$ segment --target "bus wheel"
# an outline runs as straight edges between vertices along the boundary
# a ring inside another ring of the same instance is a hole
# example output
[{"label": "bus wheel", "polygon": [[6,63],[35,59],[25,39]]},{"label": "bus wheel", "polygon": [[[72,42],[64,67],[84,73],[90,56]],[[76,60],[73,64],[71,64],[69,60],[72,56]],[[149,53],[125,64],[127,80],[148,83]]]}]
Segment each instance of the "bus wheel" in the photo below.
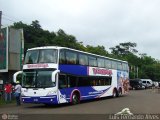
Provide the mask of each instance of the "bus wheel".
[{"label": "bus wheel", "polygon": [[115,90],[114,88],[112,97],[114,98],[118,96],[118,93],[116,89]]},{"label": "bus wheel", "polygon": [[118,92],[118,96],[122,96],[122,89],[120,88]]},{"label": "bus wheel", "polygon": [[79,103],[80,101],[80,95],[79,97],[78,93],[73,93],[72,98],[72,104],[74,105]]}]

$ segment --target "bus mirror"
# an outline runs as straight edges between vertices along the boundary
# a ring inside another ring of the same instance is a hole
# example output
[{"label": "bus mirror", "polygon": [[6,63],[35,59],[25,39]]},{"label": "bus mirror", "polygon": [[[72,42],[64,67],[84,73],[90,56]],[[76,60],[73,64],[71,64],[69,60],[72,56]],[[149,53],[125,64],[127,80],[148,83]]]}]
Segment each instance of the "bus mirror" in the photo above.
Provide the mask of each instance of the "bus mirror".
[{"label": "bus mirror", "polygon": [[59,70],[54,70],[56,71],[52,72],[52,82],[56,82],[56,74],[60,72]]},{"label": "bus mirror", "polygon": [[21,71],[17,71],[19,72],[14,73],[13,77],[13,81],[15,84],[17,80],[17,76],[23,72]]}]

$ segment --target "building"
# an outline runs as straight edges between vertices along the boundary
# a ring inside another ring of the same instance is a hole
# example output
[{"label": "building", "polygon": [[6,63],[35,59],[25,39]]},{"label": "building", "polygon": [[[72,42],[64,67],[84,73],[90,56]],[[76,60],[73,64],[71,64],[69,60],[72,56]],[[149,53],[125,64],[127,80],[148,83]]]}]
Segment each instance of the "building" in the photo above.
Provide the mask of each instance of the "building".
[{"label": "building", "polygon": [[24,44],[23,31],[22,29],[17,29],[6,27],[7,28],[2,28],[0,32],[0,89],[3,89],[3,87],[6,82],[10,82],[12,83],[13,78],[13,74],[17,71],[21,70],[22,66],[22,61],[24,57],[24,51],[23,53],[24,48]]}]

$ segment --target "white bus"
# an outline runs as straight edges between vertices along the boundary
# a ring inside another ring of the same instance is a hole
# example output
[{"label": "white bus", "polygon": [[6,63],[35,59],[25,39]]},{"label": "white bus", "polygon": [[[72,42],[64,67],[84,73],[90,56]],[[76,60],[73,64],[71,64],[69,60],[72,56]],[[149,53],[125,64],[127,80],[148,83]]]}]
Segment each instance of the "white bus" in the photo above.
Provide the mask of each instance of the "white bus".
[{"label": "white bus", "polygon": [[89,53],[64,47],[50,46],[40,47],[29,49],[26,54],[25,61],[23,67],[23,71],[20,71],[14,74],[14,81],[16,83],[17,75],[21,73],[22,75],[22,82],[21,80],[22,88],[22,93],[21,95],[23,103],[38,103],[51,104],[70,103],[76,104],[83,100],[93,99],[98,98],[109,96],[117,97],[126,93],[127,93],[127,86],[129,74],[128,63],[124,61],[102,56]]}]

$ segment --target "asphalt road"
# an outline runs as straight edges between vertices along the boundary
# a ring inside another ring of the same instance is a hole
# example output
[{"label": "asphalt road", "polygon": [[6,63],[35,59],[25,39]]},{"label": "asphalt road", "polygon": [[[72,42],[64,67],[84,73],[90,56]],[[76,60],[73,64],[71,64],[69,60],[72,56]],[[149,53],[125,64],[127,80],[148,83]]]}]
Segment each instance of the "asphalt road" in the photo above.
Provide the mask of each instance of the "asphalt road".
[{"label": "asphalt road", "polygon": [[[27,114],[34,115],[39,115],[52,114],[56,115],[63,114],[67,115],[76,114],[80,115],[84,114],[85,115],[89,114],[93,115],[96,114],[100,115],[109,114],[114,114],[121,111],[121,110],[125,108],[129,108],[131,113],[136,114],[156,114],[160,113],[160,89],[159,91],[157,90],[147,89],[149,90],[131,90],[128,95],[122,96],[124,97],[112,98],[108,98],[95,100],[82,102],[81,104],[75,105],[64,104],[60,105],[50,106],[48,107],[42,104],[24,104],[21,106],[16,106],[16,104],[12,104],[0,106],[0,114],[10,114],[14,115],[19,114],[19,115],[23,114],[23,115]],[[96,118],[96,117],[97,116],[93,117]]]}]

